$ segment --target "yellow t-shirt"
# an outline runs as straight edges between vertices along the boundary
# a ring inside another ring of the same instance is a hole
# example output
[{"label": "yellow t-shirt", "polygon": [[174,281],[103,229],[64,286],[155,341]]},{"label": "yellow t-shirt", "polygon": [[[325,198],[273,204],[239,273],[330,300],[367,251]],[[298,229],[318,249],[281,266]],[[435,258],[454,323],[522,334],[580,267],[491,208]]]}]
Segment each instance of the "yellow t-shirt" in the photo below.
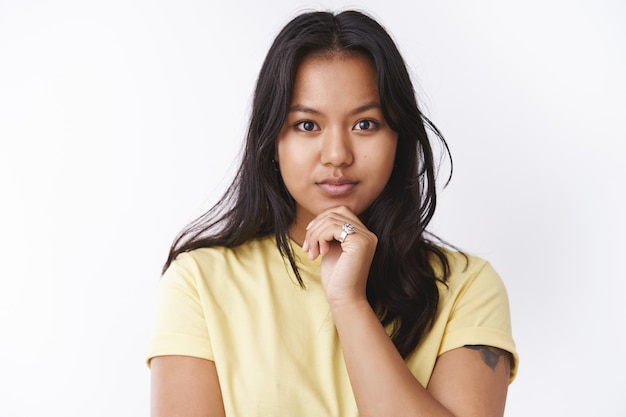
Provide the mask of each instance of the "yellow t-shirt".
[{"label": "yellow t-shirt", "polygon": [[[163,276],[159,288],[155,331],[149,347],[148,358],[165,355],[183,355],[207,359],[215,362],[227,416],[291,417],[296,416],[359,416],[343,359],[338,337],[321,284],[319,273],[321,260],[310,261],[298,245],[292,244],[306,289],[299,286],[291,269],[278,252],[274,237],[249,242],[234,249],[219,247],[199,249],[179,255]],[[461,254],[449,252],[452,273],[446,287],[440,284],[440,303],[433,327],[407,361],[407,365],[423,386],[427,385],[437,357],[446,351],[466,345],[490,345],[513,353],[511,381],[516,373],[517,355],[511,333],[509,307],[506,291],[500,278],[487,261],[469,256],[469,265]]]}]

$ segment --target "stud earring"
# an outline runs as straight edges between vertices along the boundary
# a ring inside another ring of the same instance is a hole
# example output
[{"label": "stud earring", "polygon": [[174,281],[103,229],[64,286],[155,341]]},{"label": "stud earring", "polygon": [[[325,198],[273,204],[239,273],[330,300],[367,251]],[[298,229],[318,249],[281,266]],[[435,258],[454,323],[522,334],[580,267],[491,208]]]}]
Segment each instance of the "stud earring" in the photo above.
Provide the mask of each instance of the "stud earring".
[{"label": "stud earring", "polygon": [[272,159],[271,163],[272,163],[273,170],[276,172],[280,172],[280,168],[278,162],[276,160]]}]

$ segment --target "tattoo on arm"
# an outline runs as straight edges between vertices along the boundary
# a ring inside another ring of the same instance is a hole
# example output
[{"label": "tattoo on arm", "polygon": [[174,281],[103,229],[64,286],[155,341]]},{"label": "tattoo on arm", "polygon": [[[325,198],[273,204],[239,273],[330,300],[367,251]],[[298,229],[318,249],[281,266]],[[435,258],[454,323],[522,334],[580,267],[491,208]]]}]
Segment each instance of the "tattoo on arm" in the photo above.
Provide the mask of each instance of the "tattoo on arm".
[{"label": "tattoo on arm", "polygon": [[509,352],[494,347],[483,345],[465,345],[464,347],[469,349],[474,350],[479,352],[484,363],[488,366],[494,371],[501,357],[503,357],[504,362],[507,372],[510,373],[510,356]]}]

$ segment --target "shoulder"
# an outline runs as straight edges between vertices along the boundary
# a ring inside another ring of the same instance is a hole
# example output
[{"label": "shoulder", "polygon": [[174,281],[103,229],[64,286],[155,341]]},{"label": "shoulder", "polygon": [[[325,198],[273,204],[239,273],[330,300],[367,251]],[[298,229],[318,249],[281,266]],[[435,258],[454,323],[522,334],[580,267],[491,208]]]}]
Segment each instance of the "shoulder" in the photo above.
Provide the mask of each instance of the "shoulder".
[{"label": "shoulder", "polygon": [[256,288],[259,285],[263,286],[280,274],[292,275],[287,266],[277,246],[273,235],[248,241],[241,245],[232,248],[221,246],[215,246],[197,249],[179,254],[163,275],[163,281],[170,280],[180,285],[196,288],[200,291],[218,292],[241,286]]},{"label": "shoulder", "polygon": [[469,287],[484,287],[503,292],[506,292],[503,281],[490,262],[480,257],[456,251],[448,250],[444,250],[449,265],[450,271],[445,287],[450,292],[456,293],[461,292]]},{"label": "shoulder", "polygon": [[208,269],[213,270],[220,267],[235,267],[266,260],[272,259],[278,252],[275,241],[271,236],[258,239],[254,239],[236,247],[215,246],[196,249],[186,252],[180,253],[168,268],[176,271],[196,274],[201,273]]},{"label": "shoulder", "polygon": [[486,344],[514,352],[512,347],[510,309],[508,295],[503,280],[489,262],[479,257],[449,251],[450,267],[450,275],[446,285],[440,285],[440,308],[441,318],[445,320],[448,331],[452,332],[456,329],[464,329],[463,332],[478,333],[477,328],[488,329],[488,333],[497,333],[503,338],[507,337],[507,344],[495,344],[486,343],[481,339],[465,340],[463,344]]},{"label": "shoulder", "polygon": [[511,378],[515,376],[518,358],[512,334],[510,311],[508,296],[503,280],[493,267],[490,262],[479,257],[451,251],[447,251],[447,257],[450,267],[450,275],[448,281],[440,286],[440,319],[445,322],[445,333],[442,344],[442,352],[466,345],[487,345],[510,352],[512,356]]}]

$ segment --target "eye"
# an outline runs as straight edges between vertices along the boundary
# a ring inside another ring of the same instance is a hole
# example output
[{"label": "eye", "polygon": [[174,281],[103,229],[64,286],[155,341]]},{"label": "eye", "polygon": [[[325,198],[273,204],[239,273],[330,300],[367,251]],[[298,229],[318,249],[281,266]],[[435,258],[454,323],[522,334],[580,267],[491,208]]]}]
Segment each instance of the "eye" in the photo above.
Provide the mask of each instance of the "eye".
[{"label": "eye", "polygon": [[302,121],[298,123],[294,126],[299,130],[309,132],[316,131],[314,130],[319,130],[318,126],[312,121]]},{"label": "eye", "polygon": [[360,130],[364,131],[373,130],[377,127],[377,123],[371,120],[366,119],[358,121],[354,127],[355,130]]}]

